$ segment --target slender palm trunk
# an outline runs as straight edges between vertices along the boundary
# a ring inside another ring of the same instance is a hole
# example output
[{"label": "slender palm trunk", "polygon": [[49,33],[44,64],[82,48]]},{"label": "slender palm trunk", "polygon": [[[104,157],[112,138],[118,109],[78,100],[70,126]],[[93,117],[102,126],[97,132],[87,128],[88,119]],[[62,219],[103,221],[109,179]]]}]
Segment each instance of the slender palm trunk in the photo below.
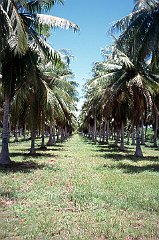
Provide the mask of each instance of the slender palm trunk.
[{"label": "slender palm trunk", "polygon": [[100,122],[100,126],[99,135],[99,139],[100,137],[99,141],[102,142],[102,122]]},{"label": "slender palm trunk", "polygon": [[157,147],[157,138],[158,124],[158,114],[156,110],[155,119],[155,123],[154,136],[154,147]]},{"label": "slender palm trunk", "polygon": [[120,149],[121,150],[123,151],[124,149],[124,123],[122,121],[121,132],[121,136]]},{"label": "slender palm trunk", "polygon": [[109,144],[109,121],[107,119],[106,126],[106,144]]},{"label": "slender palm trunk", "polygon": [[35,146],[35,130],[32,129],[31,134],[31,143],[30,154],[35,154],[36,153]]},{"label": "slender palm trunk", "polygon": [[41,144],[41,148],[45,148],[45,117],[43,111],[42,112],[42,137],[41,135],[42,140]]},{"label": "slender palm trunk", "polygon": [[47,145],[49,146],[53,146],[54,145],[55,137],[54,139],[55,131],[53,127],[53,123],[54,122],[50,121],[50,131],[49,140]]},{"label": "slender palm trunk", "polygon": [[60,126],[58,126],[57,131],[57,142],[59,142],[60,134]]},{"label": "slender palm trunk", "polygon": [[134,124],[132,124],[132,145],[135,145],[135,131]]},{"label": "slender palm trunk", "polygon": [[117,126],[117,131],[116,136],[115,145],[118,146],[119,136],[120,131],[118,127]]},{"label": "slender palm trunk", "polygon": [[129,145],[130,139],[130,130],[128,128],[127,133],[127,145]]},{"label": "slender palm trunk", "polygon": [[43,127],[42,125],[42,134],[41,138],[42,138],[41,144],[41,148],[45,148],[45,134],[44,127],[44,123],[42,123]]},{"label": "slender palm trunk", "polygon": [[140,143],[140,132],[139,123],[136,127],[136,147],[135,156],[138,157],[143,157],[143,155]]},{"label": "slender palm trunk", "polygon": [[61,135],[61,140],[60,138],[61,144],[64,140],[64,129],[62,125],[60,129]]},{"label": "slender palm trunk", "polygon": [[93,135],[93,139],[96,143],[97,139],[97,123],[96,114],[95,112],[94,118],[94,122]]},{"label": "slender palm trunk", "polygon": [[141,131],[141,144],[144,145],[145,145],[145,139],[144,126],[144,121],[142,116],[142,120]]},{"label": "slender palm trunk", "polygon": [[145,136],[145,140],[147,140],[147,131],[148,127],[146,123],[145,129],[145,133],[144,131]]},{"label": "slender palm trunk", "polygon": [[24,124],[23,133],[24,141],[26,138],[26,124]]},{"label": "slender palm trunk", "polygon": [[106,129],[106,120],[104,123],[103,136],[103,143],[105,141],[105,137]]},{"label": "slender palm trunk", "polygon": [[18,124],[19,126],[18,122],[16,125],[15,132],[15,137],[14,141],[17,142],[18,142]]},{"label": "slender palm trunk", "polygon": [[0,164],[6,165],[10,163],[11,161],[9,155],[9,150],[8,146],[9,142],[9,114],[10,100],[9,95],[5,94],[4,99],[4,107],[3,122],[2,139],[2,146],[0,158]]}]

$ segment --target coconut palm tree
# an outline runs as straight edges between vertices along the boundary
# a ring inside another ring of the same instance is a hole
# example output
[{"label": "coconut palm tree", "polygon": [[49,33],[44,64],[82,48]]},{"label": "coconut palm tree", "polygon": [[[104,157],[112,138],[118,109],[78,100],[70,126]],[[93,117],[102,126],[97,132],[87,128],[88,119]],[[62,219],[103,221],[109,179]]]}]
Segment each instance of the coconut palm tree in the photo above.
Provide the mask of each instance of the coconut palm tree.
[{"label": "coconut palm tree", "polygon": [[[124,137],[123,132],[124,123],[126,123],[127,118],[131,116],[132,120],[136,126],[137,130],[137,136],[136,149],[135,156],[142,156],[142,153],[140,145],[139,129],[143,113],[146,119],[147,112],[151,110],[152,102],[152,98],[150,92],[150,88],[147,83],[146,79],[137,72],[134,65],[126,55],[116,48],[112,55],[106,61],[97,64],[96,69],[97,69],[95,77],[91,82],[90,86],[92,87],[94,84],[93,93],[93,99],[95,99],[94,96],[98,96],[98,100],[100,107],[105,106],[104,108],[107,112],[107,117],[111,116],[114,120],[116,124],[117,130],[121,128],[121,149],[124,149],[123,142]],[[91,92],[89,87],[89,96]]]},{"label": "coconut palm tree", "polygon": [[[140,75],[145,76],[145,79],[147,79],[148,83],[156,94],[159,94],[157,93],[159,78],[158,79],[159,69],[159,57],[158,59],[159,51],[159,30],[158,26],[159,14],[159,0],[154,0],[146,1],[148,0],[139,1],[141,0],[136,0],[134,8],[132,13],[120,20],[115,24],[113,26],[112,30],[120,29],[121,34],[116,42],[118,48],[126,54],[127,54],[135,66],[136,69]],[[155,117],[157,118],[158,114],[158,111],[155,107],[156,111]],[[159,122],[155,120],[156,124]],[[155,135],[156,137],[156,130]],[[156,139],[155,144],[156,146]],[[137,104],[140,105],[140,103]]]},{"label": "coconut palm tree", "polygon": [[[34,1],[6,0],[8,1],[1,0],[0,3],[1,22],[0,27],[0,33],[2,37],[0,43],[0,49],[4,49],[3,50],[0,55],[0,61],[2,64],[2,74],[4,93],[4,112],[3,123],[2,144],[2,148],[0,160],[0,164],[6,164],[10,163],[8,144],[9,139],[8,128],[9,109],[10,101],[13,95],[16,88],[16,83],[18,78],[15,72],[15,60],[14,58],[15,54],[25,54],[27,50],[29,45],[31,50],[38,52],[42,51],[44,56],[54,61],[56,60],[60,61],[60,56],[49,46],[45,40],[45,36],[40,35],[45,32],[48,33],[48,29],[51,28],[57,27],[78,29],[78,26],[64,19],[61,19],[51,16],[37,14],[47,10],[53,5],[54,5],[55,1],[49,0],[45,2],[39,1],[38,0]],[[63,3],[60,0],[56,2]]]},{"label": "coconut palm tree", "polygon": [[149,78],[149,81],[158,81],[154,75],[153,76],[154,71],[151,66],[154,65],[158,69],[159,35],[158,21],[159,17],[159,0],[154,0],[146,1],[148,0],[139,1],[141,0],[136,0],[135,5],[133,11],[129,15],[118,21],[112,26],[112,31],[116,30],[120,30],[120,35],[116,42],[118,48],[128,56],[136,67],[137,71],[143,75],[147,74],[146,78]]}]

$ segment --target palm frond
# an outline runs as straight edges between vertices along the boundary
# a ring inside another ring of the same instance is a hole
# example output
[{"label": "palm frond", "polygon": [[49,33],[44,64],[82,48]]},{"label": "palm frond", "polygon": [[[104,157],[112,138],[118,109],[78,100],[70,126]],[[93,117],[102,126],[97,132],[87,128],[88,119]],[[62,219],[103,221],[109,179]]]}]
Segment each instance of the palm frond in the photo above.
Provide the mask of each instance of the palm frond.
[{"label": "palm frond", "polygon": [[135,11],[139,9],[151,10],[157,8],[159,5],[159,1],[157,0],[143,0],[145,1],[141,0],[135,0],[135,2],[134,11]]},{"label": "palm frond", "polygon": [[60,54],[56,51],[41,37],[32,29],[27,28],[29,36],[30,36],[30,40],[29,45],[32,50],[36,52],[37,52],[38,56],[42,56],[42,55],[47,59],[53,62],[55,63],[53,64],[58,64],[56,63],[63,65],[64,63],[62,62]]},{"label": "palm frond", "polygon": [[69,29],[73,29],[75,31],[79,30],[79,26],[70,21],[66,19],[53,16],[49,15],[41,14],[36,14],[35,17],[35,21],[37,25],[43,25],[41,26],[45,25],[51,28],[58,28]]},{"label": "palm frond", "polygon": [[32,0],[28,1],[26,4],[25,2],[25,6],[29,12],[35,13],[38,12],[45,12],[51,9],[51,7],[55,5],[55,3],[63,4],[64,1],[62,0],[44,0],[46,1],[42,0]]},{"label": "palm frond", "polygon": [[0,14],[3,15],[3,20],[5,20],[6,21],[0,23],[3,27],[6,25],[5,31],[7,28],[9,31],[9,32],[7,31],[9,35],[8,38],[8,43],[11,49],[13,49],[15,53],[22,54],[24,54],[28,48],[26,31],[25,30],[23,21],[18,13],[16,8],[11,0],[3,0],[0,6]]},{"label": "palm frond", "polygon": [[140,10],[133,12],[121,19],[113,23],[109,31],[110,34],[112,34],[117,31],[122,32],[126,30],[129,26],[136,18],[137,17],[141,14],[142,14],[142,11]]}]

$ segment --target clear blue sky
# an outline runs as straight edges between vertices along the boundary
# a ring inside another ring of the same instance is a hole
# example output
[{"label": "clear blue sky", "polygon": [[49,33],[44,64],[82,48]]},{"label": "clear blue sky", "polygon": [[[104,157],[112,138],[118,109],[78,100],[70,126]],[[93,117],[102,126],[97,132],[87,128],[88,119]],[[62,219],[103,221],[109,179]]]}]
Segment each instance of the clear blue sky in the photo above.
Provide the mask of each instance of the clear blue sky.
[{"label": "clear blue sky", "polygon": [[[49,39],[49,43],[57,50],[62,49],[69,49],[75,57],[77,59],[72,62],[70,66],[72,70],[75,75],[75,79],[79,84],[79,93],[81,97],[82,95],[81,89],[86,80],[91,77],[91,70],[94,62],[101,61],[102,59],[101,55],[100,50],[106,46],[111,45],[112,39],[107,33],[112,23],[113,22],[129,14],[132,10],[134,1],[132,0],[100,0],[96,1],[88,0],[65,0],[64,5],[55,5],[51,12],[52,15],[60,17],[65,18],[77,24],[80,28],[80,32],[75,33],[71,30],[66,30],[58,29],[53,31],[52,35]],[[82,103],[80,101],[79,105]]]}]

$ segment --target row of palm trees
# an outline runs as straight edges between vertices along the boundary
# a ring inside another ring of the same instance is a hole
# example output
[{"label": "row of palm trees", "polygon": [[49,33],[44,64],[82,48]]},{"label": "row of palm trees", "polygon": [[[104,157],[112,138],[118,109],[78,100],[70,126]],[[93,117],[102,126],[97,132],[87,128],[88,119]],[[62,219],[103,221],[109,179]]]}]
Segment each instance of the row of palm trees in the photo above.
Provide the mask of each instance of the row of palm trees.
[{"label": "row of palm trees", "polygon": [[1,81],[1,102],[4,102],[3,107],[3,118],[2,123],[3,127],[2,134],[2,148],[0,158],[0,164],[8,164],[11,162],[8,149],[9,137],[9,129],[17,131],[18,128],[23,128],[24,133],[26,128],[31,131],[31,153],[35,153],[35,137],[39,129],[43,137],[43,145],[44,143],[44,131],[46,126],[50,126],[50,144],[53,144],[52,136],[56,125],[63,131],[67,127],[67,132],[71,130],[73,123],[73,115],[77,98],[76,83],[71,80],[72,74],[67,63],[70,56],[55,50],[48,44],[46,40],[50,33],[51,28],[59,27],[69,29],[76,31],[80,29],[77,25],[65,19],[47,15],[46,12],[56,3],[63,4],[63,0],[48,0],[44,1],[38,0],[0,0],[0,57]]},{"label": "row of palm trees", "polygon": [[127,130],[128,136],[132,134],[132,142],[135,143],[134,136],[134,127],[136,127],[136,146],[135,155],[138,156],[144,156],[143,155],[140,143],[144,143],[144,130],[149,125],[154,125],[154,145],[157,146],[157,136],[159,117],[159,51],[159,28],[158,24],[159,16],[159,0],[136,0],[132,13],[115,23],[111,29],[111,34],[114,34],[114,31],[118,30],[120,34],[118,38],[114,37],[115,41],[114,45],[102,51],[104,57],[104,61],[95,63],[93,70],[93,75],[92,79],[88,80],[86,84],[86,91],[85,95],[86,99],[83,105],[80,118],[81,122],[80,130],[87,135],[90,136],[95,140],[97,139],[97,133],[102,141],[108,142],[110,134],[115,134],[116,143],[120,140],[120,147],[122,151],[124,148],[124,130]]}]

